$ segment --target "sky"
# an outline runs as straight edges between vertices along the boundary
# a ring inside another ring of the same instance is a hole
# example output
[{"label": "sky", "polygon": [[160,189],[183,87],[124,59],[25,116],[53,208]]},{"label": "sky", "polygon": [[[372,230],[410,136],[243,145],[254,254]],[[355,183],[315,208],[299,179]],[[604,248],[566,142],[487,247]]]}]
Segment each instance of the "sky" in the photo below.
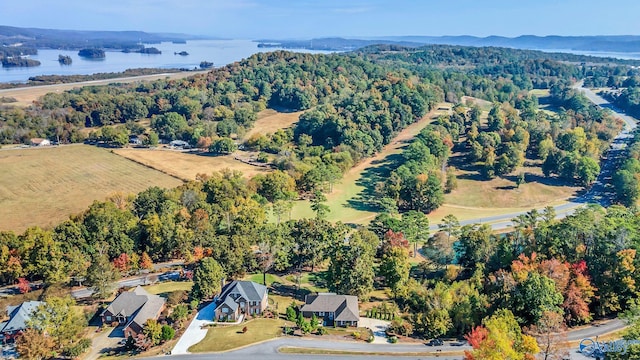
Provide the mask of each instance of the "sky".
[{"label": "sky", "polygon": [[79,30],[137,30],[151,32],[169,32],[243,39],[304,39],[329,36],[362,37],[419,35],[426,36],[459,35],[491,36],[548,35],[640,35],[640,21],[636,20],[640,12],[640,0],[439,0],[130,0],[4,0],[0,10],[0,25]]}]

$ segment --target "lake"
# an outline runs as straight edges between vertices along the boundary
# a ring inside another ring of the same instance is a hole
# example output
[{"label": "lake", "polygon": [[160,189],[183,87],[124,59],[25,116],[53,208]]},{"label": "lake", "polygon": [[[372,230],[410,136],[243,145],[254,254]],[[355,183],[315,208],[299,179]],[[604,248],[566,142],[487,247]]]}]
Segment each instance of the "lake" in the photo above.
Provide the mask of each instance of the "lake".
[{"label": "lake", "polygon": [[[78,56],[78,50],[71,51],[44,49],[38,50],[38,54],[30,57],[41,62],[39,67],[0,67],[0,82],[26,82],[29,77],[40,75],[69,75],[118,72],[133,68],[186,68],[191,69],[199,67],[201,61],[213,62],[216,68],[248,57],[255,53],[279,50],[278,48],[258,48],[258,43],[248,40],[195,40],[182,44],[176,44],[169,42],[146,45],[148,47],[155,47],[163,53],[157,55],[134,53],[125,53],[118,51],[107,51],[105,59],[86,59]],[[640,59],[640,53],[623,53],[561,50],[542,50],[549,52],[566,52],[578,54],[629,59]],[[62,65],[57,61],[60,54],[70,56],[73,61],[71,65]],[[314,50],[289,50],[294,51],[313,53],[329,53],[325,51],[315,51]],[[182,56],[175,54],[182,51],[187,51],[190,55]]]},{"label": "lake", "polygon": [[[38,54],[29,57],[40,61],[41,65],[37,67],[0,67],[0,82],[26,82],[29,77],[40,75],[70,75],[117,72],[133,68],[186,68],[191,69],[199,67],[201,61],[213,62],[215,67],[223,66],[248,57],[255,53],[279,50],[275,48],[258,48],[258,43],[248,40],[196,40],[181,44],[176,44],[169,42],[145,45],[149,47],[155,47],[163,53],[157,55],[134,53],[125,53],[118,51],[106,51],[105,59],[87,59],[79,57],[77,49],[73,51],[42,49],[38,49]],[[71,65],[62,65],[57,61],[60,54],[70,56],[73,61]],[[325,51],[299,50],[310,53],[328,53]],[[185,50],[190,55],[184,56],[174,54]]]}]

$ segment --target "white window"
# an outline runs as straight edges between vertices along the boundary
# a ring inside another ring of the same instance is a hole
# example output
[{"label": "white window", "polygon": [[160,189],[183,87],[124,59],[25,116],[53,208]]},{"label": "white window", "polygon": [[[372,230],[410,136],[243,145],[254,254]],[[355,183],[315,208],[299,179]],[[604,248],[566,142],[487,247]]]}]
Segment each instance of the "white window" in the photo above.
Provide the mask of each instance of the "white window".
[{"label": "white window", "polygon": [[228,313],[229,311],[229,309],[225,307],[221,309],[222,313]]},{"label": "white window", "polygon": [[323,317],[325,315],[324,312],[320,312],[319,311],[318,316]]},{"label": "white window", "polygon": [[106,316],[105,318],[107,322],[108,322],[112,321],[112,317],[110,316]]}]

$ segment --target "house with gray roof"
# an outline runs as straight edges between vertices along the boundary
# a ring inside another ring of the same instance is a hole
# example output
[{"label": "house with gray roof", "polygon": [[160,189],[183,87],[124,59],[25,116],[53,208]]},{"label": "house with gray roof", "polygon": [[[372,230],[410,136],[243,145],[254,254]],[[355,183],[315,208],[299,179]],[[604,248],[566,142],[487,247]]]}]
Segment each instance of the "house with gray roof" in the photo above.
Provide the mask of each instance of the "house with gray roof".
[{"label": "house with gray roof", "polygon": [[239,319],[242,314],[249,315],[261,315],[268,305],[268,291],[266,286],[250,281],[234,281],[227,284],[222,288],[220,296],[216,300],[215,316],[214,320],[219,321],[235,321]]},{"label": "house with gray roof", "polygon": [[0,335],[4,342],[10,342],[19,334],[24,330],[28,328],[27,324],[33,314],[39,306],[45,304],[44,302],[36,301],[28,301],[16,306],[7,306],[7,315],[10,319],[0,323]]},{"label": "house with gray roof", "polygon": [[323,325],[328,326],[338,325],[339,326],[352,326],[357,327],[359,319],[359,310],[358,299],[356,296],[344,295],[338,295],[334,293],[317,293],[319,294],[305,296],[305,303],[300,310],[304,317],[311,317],[315,314],[318,318],[323,319]]},{"label": "house with gray roof", "polygon": [[102,322],[109,324],[116,322],[124,326],[123,330],[125,338],[130,336],[134,337],[142,331],[147,320],[152,319],[157,320],[160,315],[165,308],[165,299],[157,295],[152,295],[138,285],[133,291],[121,293],[101,314]]}]

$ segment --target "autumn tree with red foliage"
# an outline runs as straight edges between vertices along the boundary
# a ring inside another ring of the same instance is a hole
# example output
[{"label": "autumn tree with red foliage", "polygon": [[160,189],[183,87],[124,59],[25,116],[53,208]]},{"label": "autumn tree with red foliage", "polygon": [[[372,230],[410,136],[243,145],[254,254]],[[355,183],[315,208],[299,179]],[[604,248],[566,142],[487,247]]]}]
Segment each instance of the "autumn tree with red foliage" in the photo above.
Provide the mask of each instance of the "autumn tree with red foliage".
[{"label": "autumn tree with red foliage", "polygon": [[112,262],[115,268],[122,273],[126,273],[129,269],[129,257],[126,253],[122,253],[116,258]]},{"label": "autumn tree with red foliage", "polygon": [[24,278],[18,278],[18,282],[17,286],[20,293],[21,294],[25,294],[27,293],[31,290],[29,281],[28,281]]}]

